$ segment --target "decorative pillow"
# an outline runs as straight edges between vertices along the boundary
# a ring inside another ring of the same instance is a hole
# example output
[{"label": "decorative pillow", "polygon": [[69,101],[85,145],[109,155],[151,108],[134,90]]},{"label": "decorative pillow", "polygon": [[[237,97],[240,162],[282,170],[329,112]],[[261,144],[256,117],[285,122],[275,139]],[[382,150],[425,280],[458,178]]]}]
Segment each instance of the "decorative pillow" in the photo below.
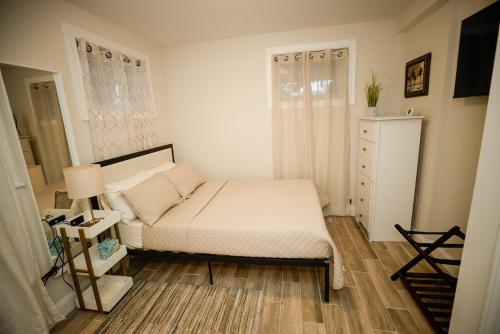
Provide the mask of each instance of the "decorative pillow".
[{"label": "decorative pillow", "polygon": [[164,173],[172,183],[183,198],[189,195],[197,188],[206,182],[188,162],[180,162],[173,168]]},{"label": "decorative pillow", "polygon": [[104,197],[111,208],[120,212],[121,216],[122,222],[129,223],[137,218],[136,215],[123,196],[122,191],[129,189],[133,187],[147,179],[149,175],[143,170],[142,170],[137,173],[129,177],[116,182],[108,183],[104,185],[105,189]]},{"label": "decorative pillow", "polygon": [[142,222],[152,226],[167,210],[179,203],[180,199],[181,199],[177,191],[171,183],[164,173],[157,173],[134,187],[123,191],[124,196]]},{"label": "decorative pillow", "polygon": [[161,164],[150,169],[145,170],[146,174],[150,177],[154,175],[159,172],[164,172],[169,170],[175,167],[177,165],[174,163],[169,161]]}]

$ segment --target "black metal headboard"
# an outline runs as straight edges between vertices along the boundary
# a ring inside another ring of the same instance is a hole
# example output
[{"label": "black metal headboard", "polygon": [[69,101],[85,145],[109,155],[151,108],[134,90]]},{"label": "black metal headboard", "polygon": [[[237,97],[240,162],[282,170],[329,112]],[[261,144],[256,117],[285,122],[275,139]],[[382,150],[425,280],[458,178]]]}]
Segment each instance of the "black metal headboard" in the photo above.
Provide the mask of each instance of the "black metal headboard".
[{"label": "black metal headboard", "polygon": [[[93,164],[98,164],[102,167],[122,162],[153,153],[164,150],[170,149],[171,151],[172,162],[175,162],[175,160],[173,144],[168,144],[156,147],[145,150],[132,153],[97,162]],[[93,209],[96,210],[100,209],[99,204],[97,197],[90,197],[91,204]]]},{"label": "black metal headboard", "polygon": [[168,149],[171,149],[172,161],[173,162],[175,162],[173,144],[166,144],[168,145],[164,145],[152,148],[145,150],[132,153],[126,155],[120,156],[105,160],[97,162],[94,164],[98,164],[102,167],[110,165],[129,160],[156,152]]}]

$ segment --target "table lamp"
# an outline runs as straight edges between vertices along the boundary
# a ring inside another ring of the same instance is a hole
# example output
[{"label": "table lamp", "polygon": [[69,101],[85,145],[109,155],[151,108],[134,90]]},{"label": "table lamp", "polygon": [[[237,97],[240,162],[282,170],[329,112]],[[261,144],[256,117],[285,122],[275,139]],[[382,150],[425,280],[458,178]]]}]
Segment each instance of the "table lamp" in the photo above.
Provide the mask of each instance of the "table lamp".
[{"label": "table lamp", "polygon": [[63,168],[63,172],[69,199],[82,199],[87,198],[88,201],[92,219],[90,222],[85,223],[85,225],[90,226],[100,221],[94,217],[91,203],[90,202],[90,197],[97,196],[104,192],[104,181],[100,165],[92,164],[87,165],[83,165]]}]

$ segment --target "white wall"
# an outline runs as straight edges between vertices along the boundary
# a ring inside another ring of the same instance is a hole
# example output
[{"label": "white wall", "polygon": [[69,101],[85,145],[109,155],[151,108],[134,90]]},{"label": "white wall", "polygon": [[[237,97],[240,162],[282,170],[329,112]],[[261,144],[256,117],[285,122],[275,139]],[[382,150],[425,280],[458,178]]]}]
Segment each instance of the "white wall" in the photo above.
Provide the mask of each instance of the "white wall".
[{"label": "white wall", "polygon": [[395,33],[396,21],[380,21],[269,34],[192,44],[164,49],[164,54],[166,85],[165,90],[168,115],[178,158],[190,160],[209,178],[249,179],[272,178],[271,112],[267,108],[265,49],[271,47],[355,38],[357,42],[357,71],[358,75],[356,105],[351,108],[352,142],[352,175],[355,175],[358,119],[366,107],[363,93],[364,79],[372,69],[382,76],[384,88],[378,109],[385,114],[401,113],[401,92],[403,88],[402,46],[402,36]]},{"label": "white wall", "polygon": [[493,0],[450,0],[443,6],[429,14],[404,33],[404,61],[406,62],[429,52],[432,53],[429,95],[425,96],[403,99],[403,108],[414,107],[417,113],[425,116],[421,145],[419,173],[417,180],[416,203],[414,214],[414,225],[415,229],[440,231],[449,229],[454,225],[459,225],[465,233],[466,230],[479,153],[487,101],[486,97],[452,99],[461,24],[462,20],[490,4]]},{"label": "white wall", "polygon": [[61,72],[65,91],[68,102],[73,129],[75,133],[76,143],[81,162],[94,162],[89,131],[88,122],[81,121],[78,113],[61,23],[65,22],[103,37],[130,48],[135,49],[149,56],[152,84],[158,118],[158,124],[162,124],[160,135],[160,142],[165,143],[169,142],[168,122],[166,120],[165,104],[163,83],[164,79],[163,62],[161,55],[161,48],[134,35],[89,13],[62,0],[25,0],[21,1],[2,1],[0,5],[0,63],[8,63],[43,70]]}]

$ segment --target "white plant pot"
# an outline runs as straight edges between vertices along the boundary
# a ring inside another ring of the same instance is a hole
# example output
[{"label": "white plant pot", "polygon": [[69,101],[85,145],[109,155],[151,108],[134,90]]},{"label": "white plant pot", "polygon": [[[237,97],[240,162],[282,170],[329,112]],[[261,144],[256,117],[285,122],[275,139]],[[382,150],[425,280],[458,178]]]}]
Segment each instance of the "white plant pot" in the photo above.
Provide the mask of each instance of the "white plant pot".
[{"label": "white plant pot", "polygon": [[366,115],[369,116],[377,116],[378,111],[377,107],[368,107],[366,111]]}]

